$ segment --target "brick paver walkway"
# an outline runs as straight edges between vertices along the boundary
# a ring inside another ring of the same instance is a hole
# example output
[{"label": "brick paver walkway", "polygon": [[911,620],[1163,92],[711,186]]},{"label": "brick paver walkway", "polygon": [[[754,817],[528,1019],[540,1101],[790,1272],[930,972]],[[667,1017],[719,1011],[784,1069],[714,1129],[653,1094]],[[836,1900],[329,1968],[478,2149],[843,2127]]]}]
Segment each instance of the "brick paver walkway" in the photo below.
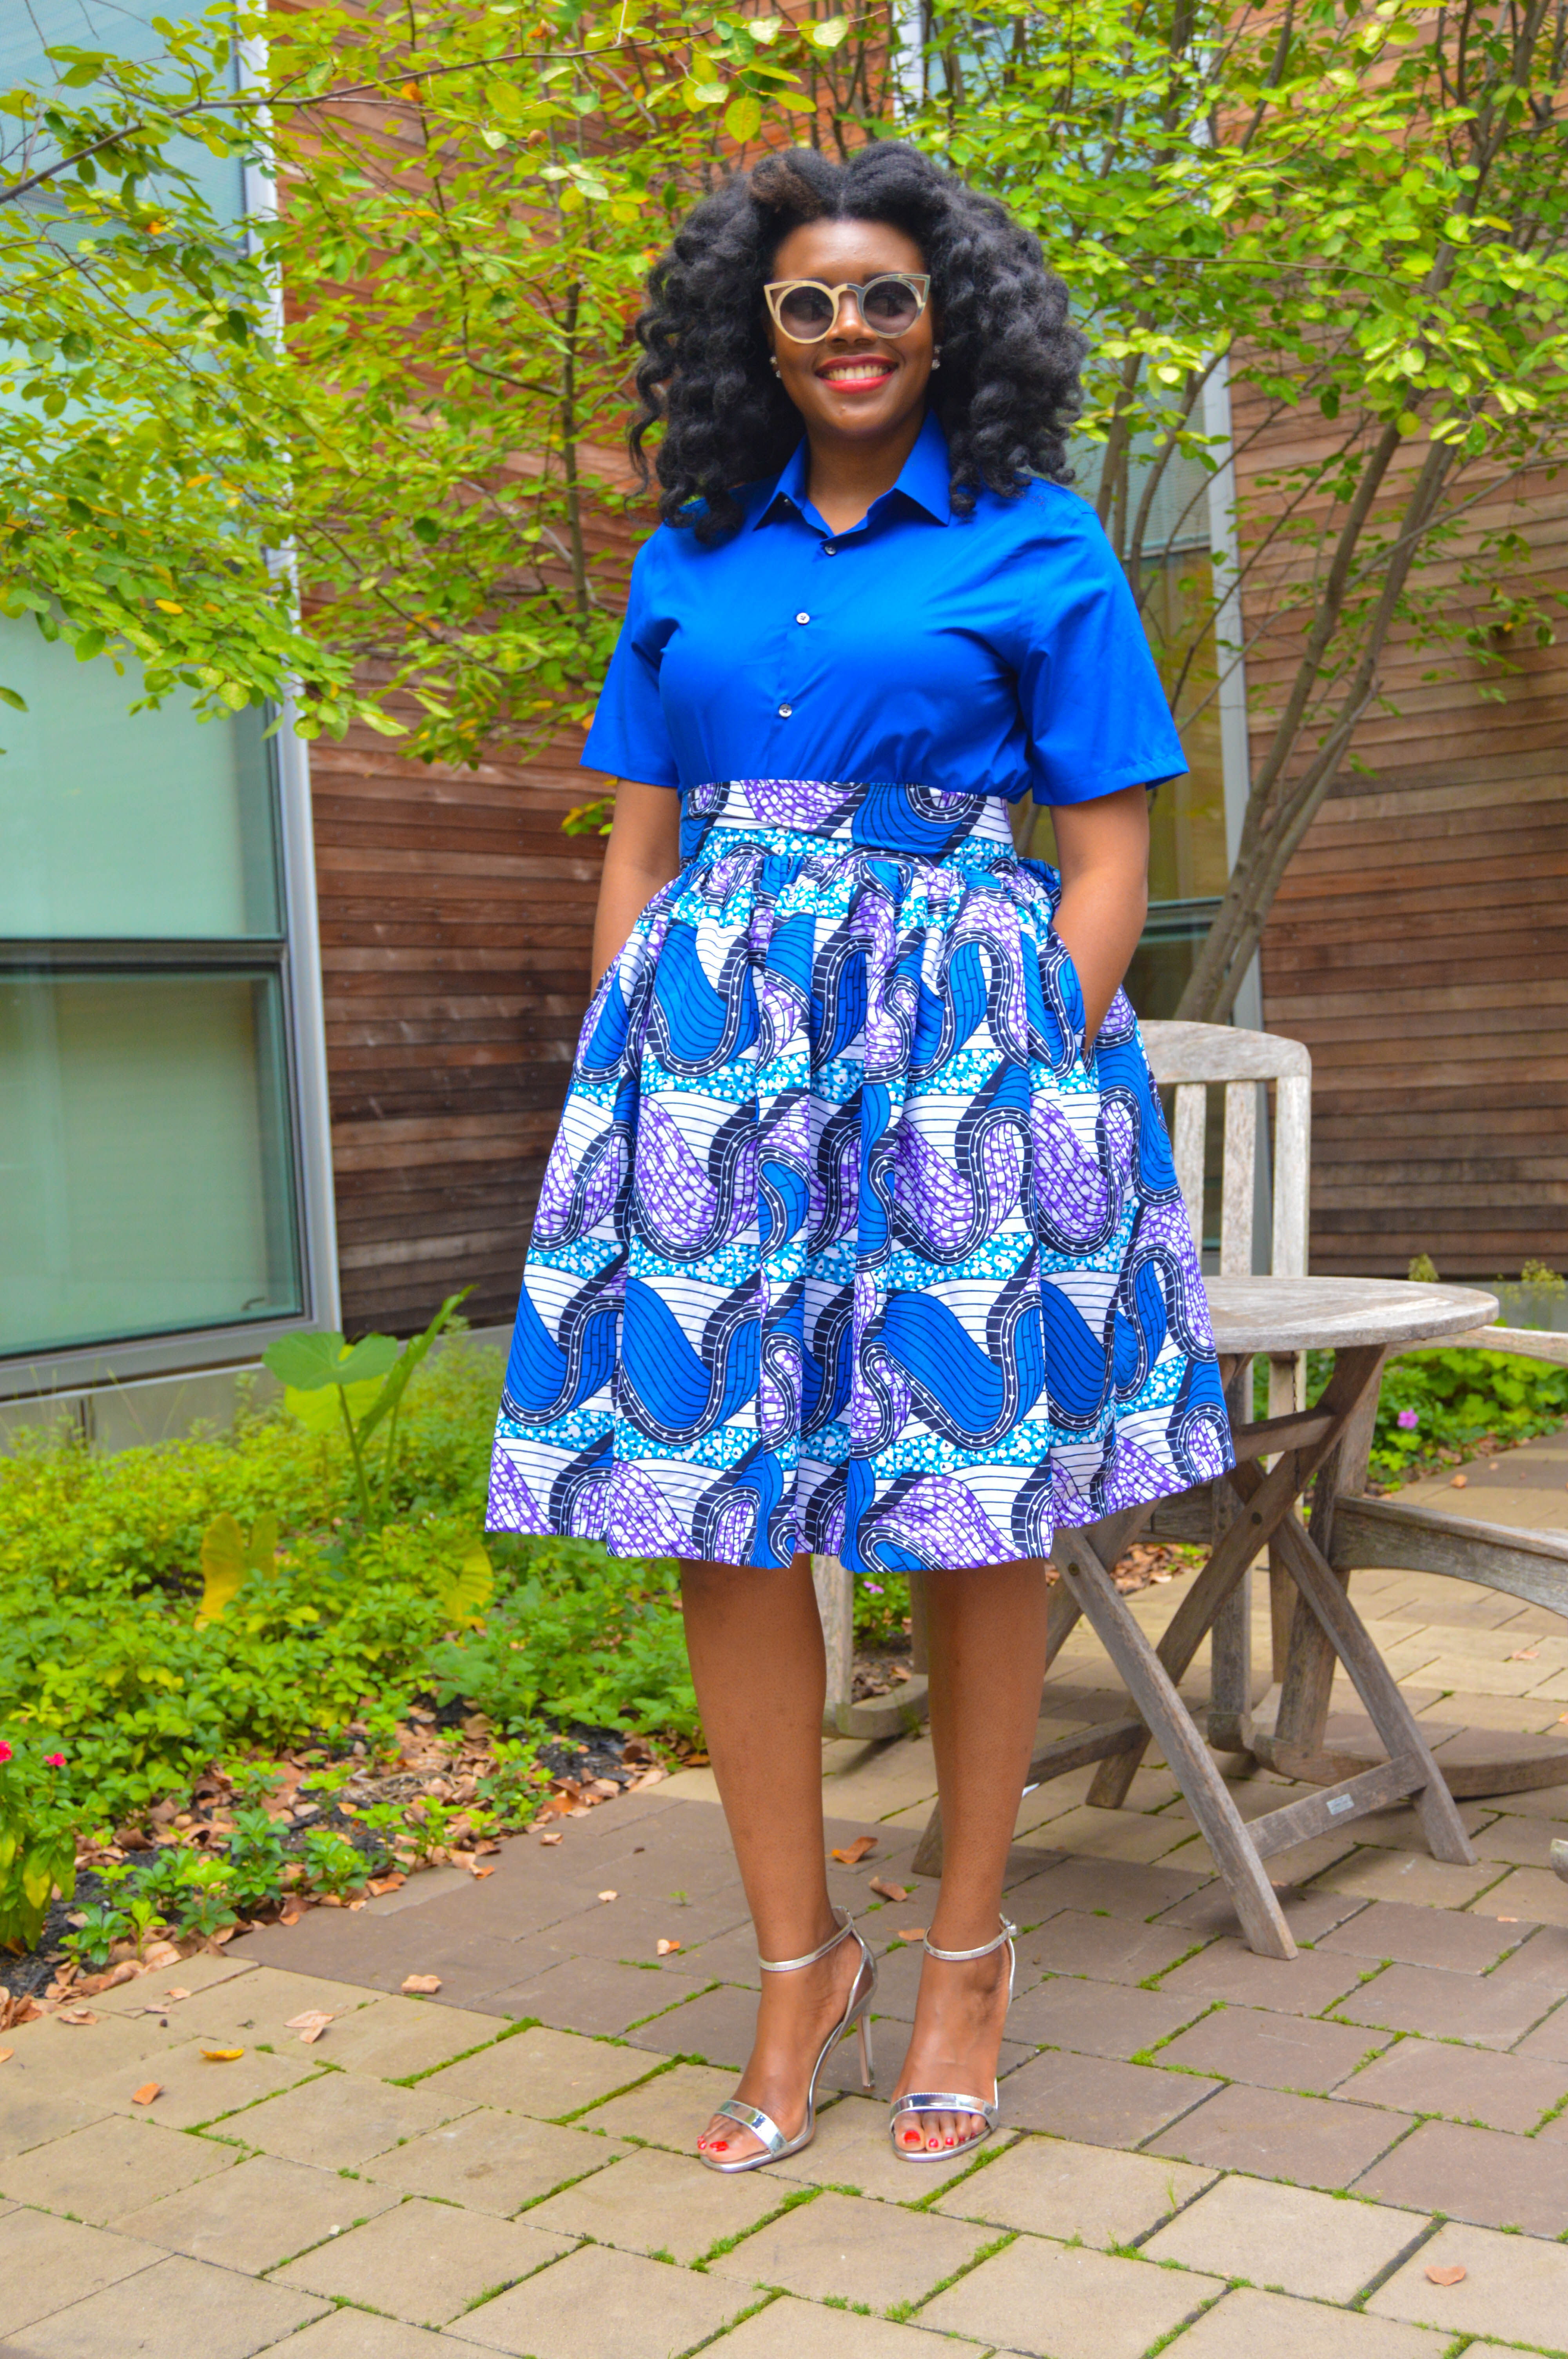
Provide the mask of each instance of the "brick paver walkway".
[{"label": "brick paver walkway", "polygon": [[[515,1840],[485,1882],[440,1870],[357,1913],[326,1910],[100,1997],[91,2026],[52,2017],[14,2032],[0,2076],[0,2359],[234,2359],[276,2348],[295,2359],[457,2359],[481,2350],[550,2359],[667,2359],[710,2344],[723,2359],[921,2359],[935,2347],[1087,2359],[1443,2359],[1479,2343],[1568,2353],[1568,1888],[1549,1874],[1546,1845],[1568,1821],[1568,1788],[1463,1806],[1482,1859],[1475,1870],[1433,1864],[1405,1810],[1303,1846],[1276,1864],[1303,1953],[1287,1966],[1246,1951],[1179,1795],[1154,1767],[1119,1815],[1085,1808],[1086,1775],[1025,1798],[1009,1902],[1025,1932],[1003,2066],[1004,2129],[969,2166],[911,2170],[889,2152],[883,2105],[841,2094],[806,2155],[762,2174],[719,2179],[690,2159],[691,2139],[746,2051],[756,1978],[741,1896],[706,1773],[689,1773],[567,1823],[560,1845]],[[1357,1577],[1357,1600],[1429,1720],[1539,1729],[1568,1710],[1568,1625],[1464,1586],[1390,1573]],[[908,1866],[935,1784],[928,1742],[826,1748],[833,1843],[875,1834],[875,1853],[831,1877],[885,1957],[877,2031],[880,2087],[890,2089],[906,2040],[918,1954],[897,1939],[929,1906]],[[1115,1692],[1093,1640],[1076,1639],[1052,1673],[1048,1726],[1104,1715]],[[1152,1634],[1181,1593],[1172,1586],[1132,1601]],[[1260,1774],[1238,1786],[1244,1809],[1271,1807],[1280,1782]],[[441,1977],[433,2000],[398,1995],[410,1973]],[[332,2017],[313,2043],[290,2024],[314,2008]],[[911,1887],[903,1903],[870,1892],[871,1876]],[[190,1995],[147,2013],[173,1979]]]}]

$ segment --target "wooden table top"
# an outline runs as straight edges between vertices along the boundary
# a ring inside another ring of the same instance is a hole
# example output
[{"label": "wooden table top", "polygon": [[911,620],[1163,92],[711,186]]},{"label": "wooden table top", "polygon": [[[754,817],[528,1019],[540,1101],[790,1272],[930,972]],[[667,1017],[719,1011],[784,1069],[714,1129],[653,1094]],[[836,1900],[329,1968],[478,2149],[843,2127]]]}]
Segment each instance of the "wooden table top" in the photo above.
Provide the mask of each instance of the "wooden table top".
[{"label": "wooden table top", "polygon": [[1220,1353],[1283,1353],[1371,1344],[1407,1347],[1481,1328],[1497,1318],[1498,1299],[1479,1289],[1443,1284],[1353,1277],[1215,1277],[1205,1280],[1217,1343]]}]

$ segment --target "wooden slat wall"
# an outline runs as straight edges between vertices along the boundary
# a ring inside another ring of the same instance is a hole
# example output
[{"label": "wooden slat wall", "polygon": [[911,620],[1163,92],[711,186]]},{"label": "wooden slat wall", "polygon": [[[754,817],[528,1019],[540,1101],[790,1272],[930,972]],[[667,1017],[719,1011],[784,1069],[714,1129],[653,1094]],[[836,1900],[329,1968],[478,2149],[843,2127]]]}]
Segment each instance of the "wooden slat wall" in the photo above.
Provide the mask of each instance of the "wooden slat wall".
[{"label": "wooden slat wall", "polygon": [[[1568,646],[1522,651],[1499,704],[1480,693],[1500,677],[1466,659],[1449,680],[1424,679],[1437,658],[1392,647],[1383,677],[1399,713],[1371,718],[1357,743],[1373,775],[1343,777],[1314,823],[1279,895],[1261,951],[1265,1025],[1307,1044],[1314,1060],[1311,1266],[1321,1272],[1403,1277],[1412,1255],[1429,1253],[1444,1277],[1516,1275],[1526,1257],[1568,1262]],[[1526,484],[1523,520],[1541,576],[1563,587],[1568,540],[1568,496],[1561,484]],[[1250,690],[1270,683],[1271,661],[1251,666]]]}]

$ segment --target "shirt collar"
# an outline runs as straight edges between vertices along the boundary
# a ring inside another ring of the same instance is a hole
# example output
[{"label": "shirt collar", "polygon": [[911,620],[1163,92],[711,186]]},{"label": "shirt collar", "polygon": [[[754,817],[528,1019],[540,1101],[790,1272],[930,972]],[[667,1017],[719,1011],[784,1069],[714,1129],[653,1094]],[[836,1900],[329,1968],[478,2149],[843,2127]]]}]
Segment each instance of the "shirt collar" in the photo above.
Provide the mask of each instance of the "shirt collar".
[{"label": "shirt collar", "polygon": [[[901,495],[935,522],[946,526],[951,519],[949,457],[946,436],[935,414],[928,410],[916,439],[892,487],[872,503],[864,522],[868,523],[885,505]],[[804,516],[810,513],[807,494],[809,447],[803,437],[753,516],[752,529],[792,509]]]}]

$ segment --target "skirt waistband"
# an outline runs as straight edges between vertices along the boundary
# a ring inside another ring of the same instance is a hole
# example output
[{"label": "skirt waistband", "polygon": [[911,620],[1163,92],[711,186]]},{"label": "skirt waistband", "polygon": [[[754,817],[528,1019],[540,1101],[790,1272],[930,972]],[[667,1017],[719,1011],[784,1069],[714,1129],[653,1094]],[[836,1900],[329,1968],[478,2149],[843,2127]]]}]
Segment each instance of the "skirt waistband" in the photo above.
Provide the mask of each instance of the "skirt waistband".
[{"label": "skirt waistband", "polygon": [[996,795],[952,793],[918,785],[767,778],[708,782],[682,792],[681,854],[684,863],[697,856],[713,830],[765,834],[778,831],[918,858],[941,859],[965,844],[1012,853],[1006,804]]}]

